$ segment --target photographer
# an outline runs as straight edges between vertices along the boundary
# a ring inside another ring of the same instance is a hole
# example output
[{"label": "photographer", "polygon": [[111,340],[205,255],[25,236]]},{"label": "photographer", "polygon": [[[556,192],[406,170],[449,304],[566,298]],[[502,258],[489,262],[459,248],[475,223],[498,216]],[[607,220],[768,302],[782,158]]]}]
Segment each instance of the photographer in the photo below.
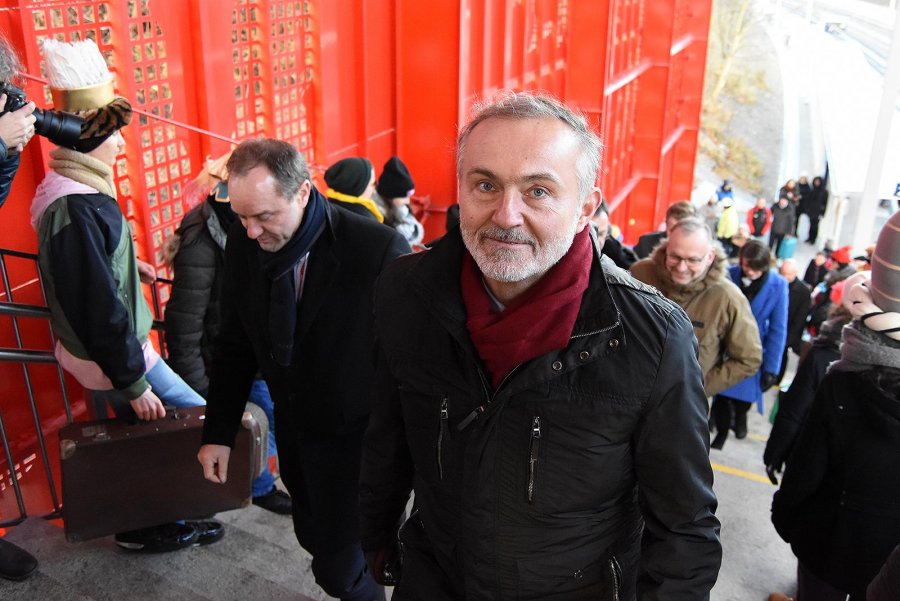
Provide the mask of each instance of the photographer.
[{"label": "photographer", "polygon": [[[19,154],[34,134],[34,124],[35,118],[32,114],[36,106],[30,102],[14,111],[6,112],[7,94],[0,94],[0,162],[0,207],[5,201],[11,188],[11,184],[19,165]],[[24,580],[33,573],[37,566],[37,560],[24,550],[0,537],[0,578],[12,580]],[[5,37],[0,34],[0,83],[9,82],[21,72],[21,64],[14,49]]]},{"label": "photographer", "polygon": [[[35,109],[34,103],[30,102],[14,111],[6,111],[7,101],[7,94],[3,93],[0,97],[0,207],[4,203],[10,191],[13,178],[18,168],[20,159],[19,154],[35,133],[34,123],[36,117],[32,114]],[[17,77],[21,70],[21,64],[14,49],[5,37],[0,34],[0,82],[6,83]]]}]

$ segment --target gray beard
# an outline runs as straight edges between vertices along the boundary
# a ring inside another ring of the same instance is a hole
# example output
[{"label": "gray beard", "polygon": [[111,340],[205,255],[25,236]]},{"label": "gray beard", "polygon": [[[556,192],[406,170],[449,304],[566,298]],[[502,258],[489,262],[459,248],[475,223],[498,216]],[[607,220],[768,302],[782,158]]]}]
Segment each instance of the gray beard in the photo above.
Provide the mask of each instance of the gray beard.
[{"label": "gray beard", "polygon": [[[465,246],[476,262],[483,276],[493,280],[504,282],[519,282],[536,276],[540,277],[556,264],[570,249],[576,232],[578,220],[577,214],[569,228],[560,235],[553,238],[543,247],[539,246],[535,240],[526,236],[515,230],[507,230],[494,226],[479,232],[473,232],[461,224],[461,232]],[[479,237],[488,232],[501,239],[520,242],[530,242],[532,250],[531,256],[523,259],[520,252],[504,249],[499,249],[487,254],[478,243]]]}]

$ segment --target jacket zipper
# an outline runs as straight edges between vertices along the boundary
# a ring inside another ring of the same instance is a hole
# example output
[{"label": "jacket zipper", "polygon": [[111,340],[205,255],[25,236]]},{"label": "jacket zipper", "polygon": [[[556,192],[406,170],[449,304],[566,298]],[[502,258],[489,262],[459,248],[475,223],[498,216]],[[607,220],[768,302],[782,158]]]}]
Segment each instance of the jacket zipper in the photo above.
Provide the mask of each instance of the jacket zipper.
[{"label": "jacket zipper", "polygon": [[614,595],[614,601],[619,601],[620,597],[621,570],[614,555],[609,561],[610,570],[612,574],[613,583],[614,587],[613,591]]},{"label": "jacket zipper", "polygon": [[511,376],[517,371],[521,364],[513,368],[503,379],[492,396],[489,391],[484,376],[480,368],[477,367],[486,401],[484,404],[480,405],[470,412],[457,426],[457,431],[462,431],[474,421],[478,419],[482,413],[484,413],[495,397],[497,393]]},{"label": "jacket zipper", "polygon": [[449,436],[449,400],[446,396],[441,399],[439,432],[437,446],[437,463],[439,478],[442,482],[443,478],[442,451],[443,443],[445,436]]},{"label": "jacket zipper", "polygon": [[613,324],[609,326],[595,331],[582,333],[583,334],[572,335],[569,339],[573,340],[577,338],[585,337],[603,333],[610,330],[614,329],[620,326],[620,321],[617,319]]},{"label": "jacket zipper", "polygon": [[541,420],[539,416],[534,416],[532,421],[531,432],[531,439],[529,447],[529,472],[527,492],[527,498],[529,505],[534,502],[535,489],[536,471],[539,456],[541,433]]}]

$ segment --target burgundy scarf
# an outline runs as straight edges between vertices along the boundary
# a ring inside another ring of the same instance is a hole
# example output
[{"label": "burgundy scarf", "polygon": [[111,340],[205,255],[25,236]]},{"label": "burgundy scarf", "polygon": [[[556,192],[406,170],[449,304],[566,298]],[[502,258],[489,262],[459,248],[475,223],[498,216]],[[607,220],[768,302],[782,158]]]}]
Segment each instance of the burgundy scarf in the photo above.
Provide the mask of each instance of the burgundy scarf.
[{"label": "burgundy scarf", "polygon": [[577,234],[568,253],[536,283],[501,312],[495,310],[484,286],[482,276],[474,260],[468,252],[464,258],[461,275],[461,294],[467,313],[467,329],[495,389],[499,386],[505,376],[518,365],[543,354],[567,347],[589,279],[592,256],[592,246],[587,227],[581,233]]}]

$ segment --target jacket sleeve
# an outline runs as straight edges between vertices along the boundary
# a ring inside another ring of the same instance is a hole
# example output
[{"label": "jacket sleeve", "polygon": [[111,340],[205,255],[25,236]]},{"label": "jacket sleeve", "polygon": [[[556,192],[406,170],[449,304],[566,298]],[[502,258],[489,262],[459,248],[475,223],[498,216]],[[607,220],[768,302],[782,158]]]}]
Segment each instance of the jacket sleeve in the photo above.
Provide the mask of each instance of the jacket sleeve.
[{"label": "jacket sleeve", "polygon": [[233,446],[243,412],[258,366],[252,343],[244,322],[241,318],[241,311],[248,312],[253,310],[246,306],[238,306],[237,299],[245,297],[241,289],[247,286],[249,267],[243,254],[253,250],[250,244],[240,244],[243,227],[236,223],[232,228],[226,246],[222,291],[220,303],[220,330],[214,345],[214,352],[209,375],[209,391],[201,443]]},{"label": "jacket sleeve", "polygon": [[[364,437],[360,473],[360,516],[361,542],[364,551],[375,551],[387,548],[396,533],[396,525],[402,515],[412,489],[414,468],[407,443],[399,393],[399,383],[390,370],[389,361],[382,347],[376,341],[376,375],[372,406],[367,430]],[[376,288],[376,337],[378,328],[379,299],[384,297],[382,276]]]},{"label": "jacket sleeve", "polygon": [[0,140],[0,208],[4,204],[10,192],[13,179],[18,169],[20,162],[20,154],[7,154],[6,147],[2,140]]},{"label": "jacket sleeve", "polygon": [[782,277],[773,275],[774,280],[772,288],[774,299],[773,310],[769,317],[765,338],[762,342],[763,350],[762,371],[774,374],[778,373],[780,369],[786,342],[787,330],[788,302],[788,291],[786,282]]},{"label": "jacket sleeve", "polygon": [[71,328],[85,349],[89,358],[97,363],[116,389],[123,391],[131,400],[140,396],[148,387],[145,377],[146,369],[141,342],[133,331],[128,310],[119,297],[109,261],[119,244],[122,236],[129,236],[120,212],[111,199],[99,205],[84,201],[77,195],[71,195],[68,204],[68,223],[50,239],[52,262],[51,268],[57,302]]},{"label": "jacket sleeve", "polygon": [[768,233],[771,227],[773,219],[772,212],[767,206],[765,209],[766,220],[762,232],[763,236]]},{"label": "jacket sleeve", "polygon": [[[806,319],[811,308],[811,299],[808,287],[804,294],[797,293],[796,295],[799,301],[794,308],[794,312],[788,316],[787,322],[789,330],[787,334],[787,344],[792,345],[792,349],[799,354],[799,349],[802,338],[803,332],[806,326]],[[791,292],[789,287],[788,293],[789,295],[789,310],[790,308],[790,298]]]},{"label": "jacket sleeve", "polygon": [[808,415],[814,400],[818,386],[822,379],[827,365],[825,361],[817,361],[818,348],[814,348],[809,351],[800,365],[788,390],[781,395],[774,423],[764,453],[764,464],[781,467],[787,459],[793,447],[800,430]]},{"label": "jacket sleeve", "polygon": [[[635,467],[640,493],[640,504],[645,523],[638,580],[638,599],[645,601],[680,599],[709,600],[709,592],[716,581],[721,561],[720,524],[715,515],[717,501],[712,488],[713,476],[709,460],[708,407],[697,359],[697,343],[686,315],[680,310],[669,314],[660,364],[649,400],[634,434]],[[694,353],[683,352],[693,345]]]},{"label": "jacket sleeve", "polygon": [[208,394],[209,381],[202,352],[204,325],[216,276],[216,249],[213,241],[206,245],[199,239],[187,244],[183,238],[174,259],[174,275],[170,298],[165,309],[166,341],[168,353],[168,364],[177,373],[195,390],[204,395]]},{"label": "jacket sleeve", "polygon": [[773,497],[772,510],[772,523],[783,540],[790,542],[792,527],[806,500],[817,491],[829,469],[828,430],[828,415],[831,403],[830,380],[827,375],[816,395],[815,401],[792,452],[780,488]]},{"label": "jacket sleeve", "polygon": [[364,437],[360,473],[360,519],[361,543],[364,551],[375,551],[387,548],[396,534],[396,526],[403,513],[412,489],[414,469],[407,442],[401,408],[398,383],[391,374],[383,353],[378,354],[375,393],[368,427]]},{"label": "jacket sleeve", "polygon": [[739,293],[721,299],[725,305],[721,309],[725,314],[727,328],[722,340],[722,360],[705,374],[705,391],[710,396],[717,394],[757,372],[762,362],[762,350],[758,327],[746,298]]}]

